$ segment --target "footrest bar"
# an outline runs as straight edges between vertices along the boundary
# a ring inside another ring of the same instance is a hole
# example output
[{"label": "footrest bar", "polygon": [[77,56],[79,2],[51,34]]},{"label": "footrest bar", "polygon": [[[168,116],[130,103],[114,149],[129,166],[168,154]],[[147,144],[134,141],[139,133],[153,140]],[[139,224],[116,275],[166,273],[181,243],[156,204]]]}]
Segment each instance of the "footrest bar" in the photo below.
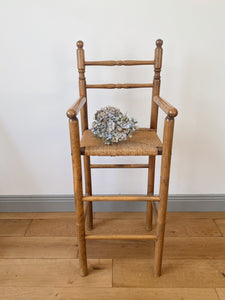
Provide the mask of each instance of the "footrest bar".
[{"label": "footrest bar", "polygon": [[91,164],[90,167],[93,168],[149,168],[149,165],[147,164]]},{"label": "footrest bar", "polygon": [[88,240],[155,240],[158,238],[154,235],[116,235],[118,234],[112,235],[100,235],[87,234],[86,236],[85,234],[85,239]]},{"label": "footrest bar", "polygon": [[83,201],[160,201],[160,198],[157,196],[142,196],[144,195],[138,196],[139,195],[135,196],[113,195],[100,196],[96,195],[97,196],[85,196],[83,197]]}]

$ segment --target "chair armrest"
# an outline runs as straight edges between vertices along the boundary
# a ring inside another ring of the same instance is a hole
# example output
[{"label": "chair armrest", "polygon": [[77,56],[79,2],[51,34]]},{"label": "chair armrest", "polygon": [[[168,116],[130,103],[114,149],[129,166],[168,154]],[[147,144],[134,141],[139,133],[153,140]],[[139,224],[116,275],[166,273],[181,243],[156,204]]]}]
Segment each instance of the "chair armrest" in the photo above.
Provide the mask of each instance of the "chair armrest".
[{"label": "chair armrest", "polygon": [[155,96],[154,95],[153,100],[167,115],[169,117],[173,118],[177,116],[178,112],[176,108],[174,107],[169,103],[160,97],[159,96]]},{"label": "chair armrest", "polygon": [[84,96],[81,97],[68,109],[66,114],[69,119],[76,119],[77,116],[83,106],[86,102],[86,97],[82,97]]}]

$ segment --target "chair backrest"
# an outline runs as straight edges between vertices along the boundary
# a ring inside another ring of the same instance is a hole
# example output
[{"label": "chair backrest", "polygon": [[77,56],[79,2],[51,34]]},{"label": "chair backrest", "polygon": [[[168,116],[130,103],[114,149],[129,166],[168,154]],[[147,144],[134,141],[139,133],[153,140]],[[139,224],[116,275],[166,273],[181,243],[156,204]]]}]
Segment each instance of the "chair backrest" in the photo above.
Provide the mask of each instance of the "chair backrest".
[{"label": "chair backrest", "polygon": [[[152,100],[155,95],[159,95],[160,89],[160,75],[162,63],[162,53],[163,51],[162,46],[163,42],[160,38],[156,42],[156,47],[155,51],[154,60],[134,60],[112,61],[86,61],[82,41],[77,41],[77,63],[79,75],[79,90],[80,96],[86,96],[86,89],[101,88],[105,89],[138,88],[153,88],[152,95]],[[88,66],[131,66],[133,65],[154,65],[154,74],[153,83],[136,84],[132,83],[120,84],[86,84],[85,73],[85,67]],[[150,128],[158,130],[157,129],[158,111],[158,107],[156,103],[152,101],[151,111],[151,115]],[[86,102],[81,111],[81,122],[82,132],[88,128],[87,104]]]}]

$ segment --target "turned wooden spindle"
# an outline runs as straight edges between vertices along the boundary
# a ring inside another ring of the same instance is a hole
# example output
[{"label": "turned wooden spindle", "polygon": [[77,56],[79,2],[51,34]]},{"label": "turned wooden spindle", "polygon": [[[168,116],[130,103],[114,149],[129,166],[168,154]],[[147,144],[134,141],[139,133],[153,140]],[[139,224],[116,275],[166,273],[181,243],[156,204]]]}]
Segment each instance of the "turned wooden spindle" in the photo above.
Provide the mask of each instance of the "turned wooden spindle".
[{"label": "turned wooden spindle", "polygon": [[126,88],[124,89],[137,88],[153,88],[153,84],[151,83],[144,83],[138,84],[130,83],[126,83],[124,84],[91,84],[86,85],[86,88],[103,89],[121,89]]},{"label": "turned wooden spindle", "polygon": [[[83,97],[87,97],[86,93],[86,89],[85,68],[85,56],[83,46],[83,42],[78,40],[77,45],[77,63],[79,75],[79,89],[80,97],[85,96]],[[88,196],[92,195],[91,175],[90,160],[90,156],[85,155],[83,159],[84,165],[85,188],[85,192],[86,196]],[[81,110],[81,122],[82,134],[87,128],[88,130],[88,118],[87,105],[87,101],[86,101]],[[92,203],[88,203],[87,221],[87,225],[88,229],[92,229],[93,227],[93,212]]]},{"label": "turned wooden spindle", "polygon": [[163,51],[162,47],[163,41],[160,39],[159,38],[156,42],[155,57],[154,73],[153,84],[152,99],[151,118],[150,128],[155,129],[157,129],[158,112],[158,108],[157,104],[153,101],[154,96],[159,95],[160,89],[160,84],[161,80],[160,79],[160,75],[162,63],[162,55]]},{"label": "turned wooden spindle", "polygon": [[[153,81],[152,100],[151,115],[150,128],[152,129],[156,129],[157,131],[158,109],[158,105],[153,101],[154,97],[154,96],[158,96],[160,91],[160,75],[162,63],[162,57],[163,51],[162,46],[163,42],[160,38],[156,41],[156,45],[154,61],[155,62],[154,67],[154,76]],[[148,187],[147,194],[149,195],[153,195],[154,193],[154,189],[155,167],[155,156],[149,156],[148,182]],[[152,230],[152,203],[148,202],[147,204],[146,223],[146,229],[148,230]]]},{"label": "turned wooden spindle", "polygon": [[112,60],[108,61],[85,61],[85,65],[90,66],[126,66],[143,65],[154,65],[155,62],[154,61],[144,60],[146,61],[136,60],[120,60],[118,61]]},{"label": "turned wooden spindle", "polygon": [[[79,75],[79,91],[80,97],[86,97],[86,88],[85,69],[85,58],[84,54],[83,43],[82,41],[78,41],[77,44],[77,64]],[[85,103],[81,109],[81,126],[82,132],[83,134],[84,130],[88,129],[88,124],[87,107],[87,103]]]}]

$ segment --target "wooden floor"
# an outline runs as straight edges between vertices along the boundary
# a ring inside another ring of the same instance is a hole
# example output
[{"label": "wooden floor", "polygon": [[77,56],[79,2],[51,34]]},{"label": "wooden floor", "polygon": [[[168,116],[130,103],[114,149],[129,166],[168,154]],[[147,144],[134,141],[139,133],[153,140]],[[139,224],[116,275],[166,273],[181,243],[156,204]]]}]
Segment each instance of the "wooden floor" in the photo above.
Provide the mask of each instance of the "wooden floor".
[{"label": "wooden floor", "polygon": [[[84,278],[79,276],[78,267],[76,235],[74,213],[0,213],[0,299],[75,299],[118,300],[122,299],[137,300],[155,299],[160,300],[169,299],[212,300],[216,299],[225,300],[225,212],[194,212],[168,213],[163,266],[163,275],[159,278],[154,278],[152,274],[154,247],[153,241],[87,241],[89,275]],[[93,233],[137,233],[146,234],[144,222],[145,218],[144,213],[95,213]]]}]

